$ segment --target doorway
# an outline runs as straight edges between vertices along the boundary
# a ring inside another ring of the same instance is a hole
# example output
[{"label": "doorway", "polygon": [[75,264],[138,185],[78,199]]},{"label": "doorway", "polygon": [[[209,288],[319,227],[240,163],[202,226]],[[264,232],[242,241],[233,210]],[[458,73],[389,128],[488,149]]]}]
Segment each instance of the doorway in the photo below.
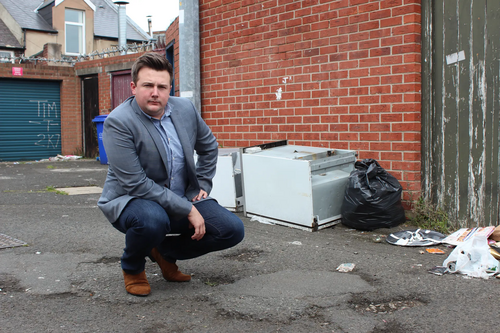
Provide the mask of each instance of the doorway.
[{"label": "doorway", "polygon": [[99,155],[98,149],[97,132],[95,124],[92,121],[95,117],[99,115],[98,86],[98,76],[90,76],[82,78],[83,112],[83,153],[84,157],[93,158]]}]

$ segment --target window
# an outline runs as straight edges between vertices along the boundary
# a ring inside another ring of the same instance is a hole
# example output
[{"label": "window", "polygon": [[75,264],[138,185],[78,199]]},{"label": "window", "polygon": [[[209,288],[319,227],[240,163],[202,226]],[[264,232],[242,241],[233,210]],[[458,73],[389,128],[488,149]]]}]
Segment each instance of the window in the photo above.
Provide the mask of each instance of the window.
[{"label": "window", "polygon": [[65,54],[75,55],[84,54],[85,52],[85,37],[84,33],[85,29],[84,15],[84,11],[75,10],[71,9],[65,9]]},{"label": "window", "polygon": [[0,62],[10,62],[14,63],[14,59],[12,59],[14,56],[13,52],[7,51],[0,51]]}]

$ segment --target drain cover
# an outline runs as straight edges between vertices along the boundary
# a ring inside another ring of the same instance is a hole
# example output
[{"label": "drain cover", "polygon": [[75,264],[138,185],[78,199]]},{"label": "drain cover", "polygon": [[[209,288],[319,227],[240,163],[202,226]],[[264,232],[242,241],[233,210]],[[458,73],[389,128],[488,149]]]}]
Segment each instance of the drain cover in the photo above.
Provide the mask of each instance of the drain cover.
[{"label": "drain cover", "polygon": [[4,248],[8,248],[22,246],[27,245],[27,243],[25,242],[0,233],[0,249]]}]

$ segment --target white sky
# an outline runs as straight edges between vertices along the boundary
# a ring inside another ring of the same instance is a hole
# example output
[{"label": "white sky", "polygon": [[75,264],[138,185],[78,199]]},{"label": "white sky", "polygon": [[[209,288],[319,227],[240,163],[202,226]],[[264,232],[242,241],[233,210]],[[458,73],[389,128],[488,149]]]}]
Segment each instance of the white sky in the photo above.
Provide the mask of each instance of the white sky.
[{"label": "white sky", "polygon": [[126,0],[130,3],[126,7],[126,12],[128,16],[146,32],[148,32],[147,16],[151,14],[152,24],[152,31],[163,31],[167,29],[170,24],[179,14],[179,0]]}]

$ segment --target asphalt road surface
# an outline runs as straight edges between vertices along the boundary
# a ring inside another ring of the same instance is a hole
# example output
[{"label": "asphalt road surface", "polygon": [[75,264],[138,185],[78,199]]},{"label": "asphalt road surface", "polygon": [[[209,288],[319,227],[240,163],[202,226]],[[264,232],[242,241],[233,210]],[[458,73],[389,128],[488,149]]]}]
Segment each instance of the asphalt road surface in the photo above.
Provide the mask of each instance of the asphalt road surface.
[{"label": "asphalt road surface", "polygon": [[[460,275],[447,274],[440,276],[428,273],[429,269],[442,263],[452,249],[441,246],[445,255],[422,253],[425,248],[392,246],[384,241],[386,234],[409,227],[362,232],[339,225],[316,232],[309,232],[283,226],[262,224],[240,215],[246,226],[246,239],[234,248],[179,263],[181,270],[194,276],[190,283],[173,283],[164,281],[156,264],[147,261],[146,272],[153,291],[148,297],[136,297],[126,293],[119,262],[125,238],[109,224],[96,205],[99,193],[63,195],[51,189],[65,187],[103,186],[107,167],[90,160],[65,162],[0,163],[0,233],[26,243],[26,245],[0,249],[0,332],[308,332],[492,332],[498,330],[499,296],[500,279],[467,279]],[[343,263],[352,263],[356,266],[352,272],[340,272],[335,269]]]}]

